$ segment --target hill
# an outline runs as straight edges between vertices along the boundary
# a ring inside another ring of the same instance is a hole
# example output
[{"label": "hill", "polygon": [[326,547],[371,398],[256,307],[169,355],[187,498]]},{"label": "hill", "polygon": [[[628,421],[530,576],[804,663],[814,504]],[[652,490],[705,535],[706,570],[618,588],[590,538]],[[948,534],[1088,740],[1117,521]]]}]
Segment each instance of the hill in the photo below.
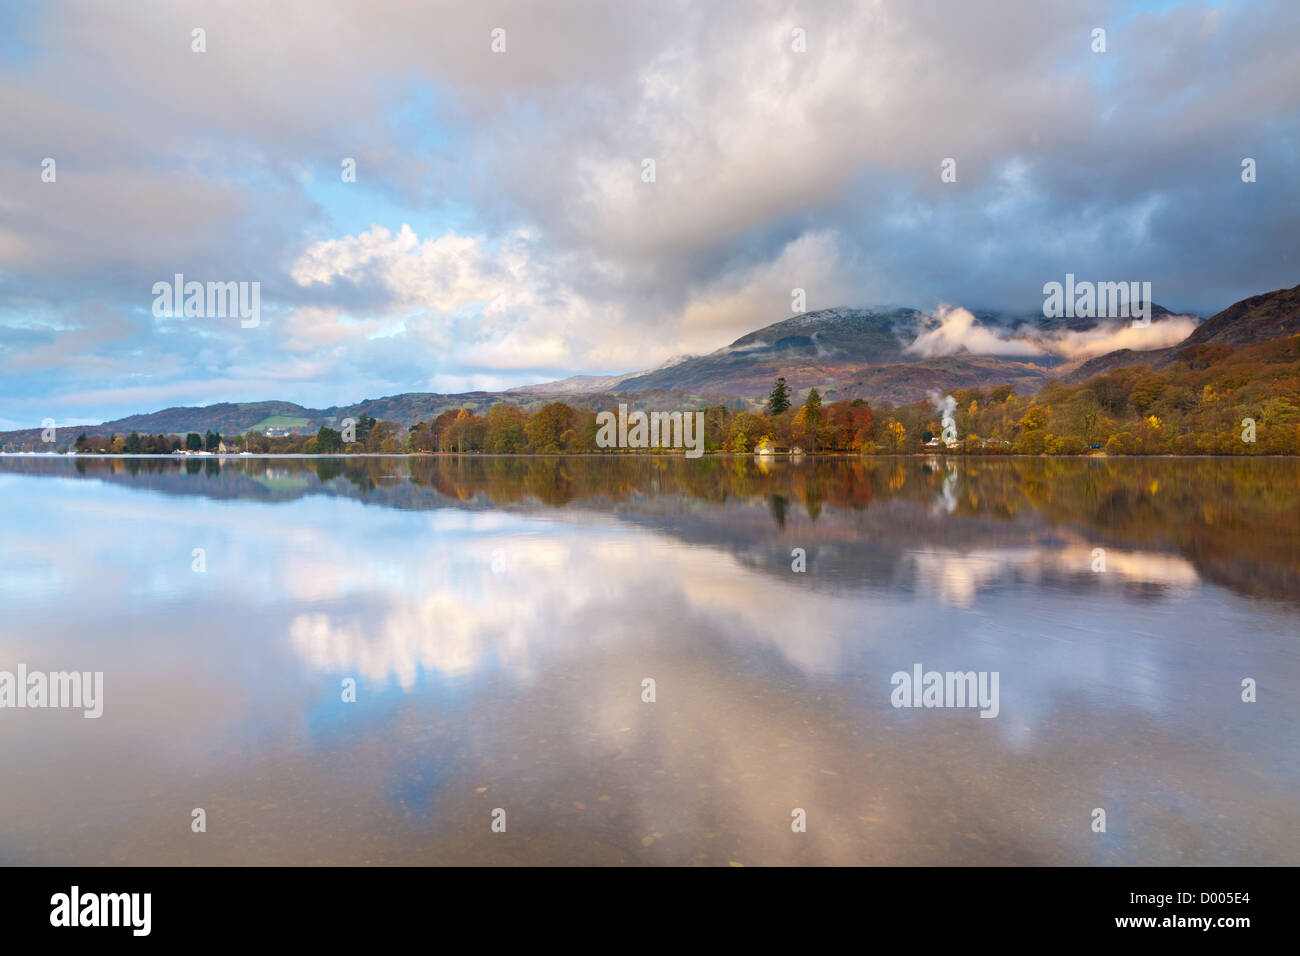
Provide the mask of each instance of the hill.
[{"label": "hill", "polygon": [[[227,435],[275,427],[306,434],[362,415],[411,427],[453,409],[468,408],[479,413],[502,401],[530,412],[549,402],[563,401],[577,408],[596,409],[627,401],[632,406],[694,408],[725,403],[737,407],[760,401],[782,375],[797,394],[815,386],[830,401],[861,398],[869,402],[900,405],[924,399],[933,390],[945,392],[1009,384],[1022,394],[1035,392],[1050,380],[1078,383],[1131,366],[1162,369],[1191,355],[1186,349],[1197,346],[1221,350],[1300,334],[1300,286],[1251,297],[1222,310],[1173,347],[1143,351],[1121,349],[1083,361],[1068,361],[1058,346],[1067,336],[1097,328],[1098,320],[1049,320],[1040,315],[1011,317],[989,312],[973,312],[964,319],[984,344],[1007,342],[1007,355],[973,354],[959,344],[944,355],[926,355],[911,347],[938,320],[910,307],[831,308],[785,318],[746,334],[708,355],[677,357],[652,370],[619,375],[576,377],[503,391],[451,394],[410,392],[325,408],[311,408],[280,400],[171,408],[63,431],[93,434],[181,434],[211,430]],[[40,447],[39,428],[0,433],[0,448]],[[1152,303],[1152,322],[1171,319],[1169,311]]]},{"label": "hill", "polygon": [[1090,359],[1062,376],[1065,382],[1078,383],[1094,376],[1124,368],[1143,366],[1161,370],[1181,360],[1191,346],[1238,346],[1254,344],[1300,334],[1300,286],[1265,293],[1242,300],[1217,313],[1193,330],[1183,341],[1172,347],[1143,351],[1121,349]]},{"label": "hill", "polygon": [[1300,333],[1300,284],[1290,289],[1281,289],[1248,298],[1232,305],[1208,319],[1189,335],[1182,345],[1209,344],[1225,344],[1236,345],[1251,344]]}]

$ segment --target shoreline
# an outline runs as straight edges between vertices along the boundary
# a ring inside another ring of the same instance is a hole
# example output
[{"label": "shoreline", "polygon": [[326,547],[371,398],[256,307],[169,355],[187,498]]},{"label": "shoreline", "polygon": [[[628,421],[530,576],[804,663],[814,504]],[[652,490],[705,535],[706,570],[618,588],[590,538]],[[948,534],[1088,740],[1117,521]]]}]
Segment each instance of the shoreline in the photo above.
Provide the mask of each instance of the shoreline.
[{"label": "shoreline", "polygon": [[1023,459],[1112,460],[1144,458],[1203,460],[1208,459],[1300,459],[1300,455],[1275,453],[1234,455],[1214,454],[1150,454],[1112,455],[1104,453],[1084,455],[1003,453],[991,454],[966,454],[946,452],[889,452],[857,453],[845,452],[759,455],[751,452],[705,452],[695,459],[680,455],[620,451],[616,452],[542,453],[499,453],[477,452],[310,453],[186,454],[130,454],[42,452],[0,452],[0,458],[85,459],[105,460],[148,459],[184,461],[193,460],[243,460],[377,458],[490,458],[513,459],[550,458],[633,458],[702,460],[706,458],[750,458],[761,461],[800,461],[811,458],[860,460],[880,458]]}]

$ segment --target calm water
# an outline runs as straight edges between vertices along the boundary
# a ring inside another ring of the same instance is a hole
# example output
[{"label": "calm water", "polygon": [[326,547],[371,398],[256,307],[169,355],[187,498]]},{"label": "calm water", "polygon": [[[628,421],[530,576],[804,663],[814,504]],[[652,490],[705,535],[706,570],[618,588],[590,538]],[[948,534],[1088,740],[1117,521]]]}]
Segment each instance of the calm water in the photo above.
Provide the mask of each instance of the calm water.
[{"label": "calm water", "polygon": [[[103,671],[104,716],[87,721],[79,711],[0,709],[0,864],[483,863],[862,864],[1300,864],[1300,604],[1300,462],[1275,460],[898,460],[759,463],[751,459],[252,459],[213,461],[0,458],[0,669]],[[892,673],[924,669],[1000,673],[1000,712],[891,707]],[[1093,808],[1107,811],[1107,833],[1090,832]],[[192,809],[206,810],[207,833],[191,833]],[[1258,681],[1258,702],[1241,702],[1245,677]],[[792,809],[806,810],[807,833],[791,832]],[[807,572],[791,571],[793,548],[806,550]],[[506,833],[491,832],[494,808],[506,810]],[[642,702],[642,679],[654,678],[656,702]],[[344,679],[357,681],[357,702],[342,701]],[[1105,548],[1106,571],[1093,572],[1094,548]]]}]

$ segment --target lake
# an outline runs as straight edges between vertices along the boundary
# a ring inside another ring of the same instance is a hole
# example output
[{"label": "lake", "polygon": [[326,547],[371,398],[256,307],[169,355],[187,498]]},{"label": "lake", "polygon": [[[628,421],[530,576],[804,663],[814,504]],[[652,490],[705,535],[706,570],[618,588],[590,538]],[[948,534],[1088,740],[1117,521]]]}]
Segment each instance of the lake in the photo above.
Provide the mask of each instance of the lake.
[{"label": "lake", "polygon": [[[0,708],[0,864],[1300,864],[1300,461],[1279,459],[819,459],[635,457],[471,458],[0,458],[0,490],[8,507],[0,532],[0,671],[103,673],[101,717],[73,708]],[[996,708],[954,698],[947,674],[996,676]],[[934,670],[946,683],[933,707],[907,682]]]}]

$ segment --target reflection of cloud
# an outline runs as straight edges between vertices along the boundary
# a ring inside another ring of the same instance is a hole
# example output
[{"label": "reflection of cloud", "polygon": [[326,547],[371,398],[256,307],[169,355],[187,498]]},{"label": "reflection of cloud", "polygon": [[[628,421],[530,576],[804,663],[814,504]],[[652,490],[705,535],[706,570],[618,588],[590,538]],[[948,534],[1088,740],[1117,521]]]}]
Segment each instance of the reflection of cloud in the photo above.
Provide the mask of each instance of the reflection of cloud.
[{"label": "reflection of cloud", "polygon": [[[374,574],[352,583],[346,608],[301,609],[289,628],[292,649],[314,670],[416,688],[422,674],[463,677],[494,669],[521,683],[592,652],[594,646],[626,650],[666,628],[718,636],[747,654],[769,648],[803,675],[828,676],[842,673],[855,655],[889,648],[896,635],[929,626],[930,605],[966,608],[1008,586],[1053,589],[1072,576],[1091,575],[1092,548],[1085,544],[958,551],[913,551],[907,556],[921,600],[913,603],[870,597],[871,613],[864,618],[861,593],[819,593],[811,601],[802,579],[786,581],[756,570],[733,553],[703,548],[682,548],[658,535],[615,533],[601,523],[583,534],[557,539],[530,521],[463,529],[471,533],[424,561],[419,577]],[[1177,556],[1107,549],[1107,573],[1096,576],[1099,586],[1133,582],[1189,591],[1200,582],[1192,566]],[[1079,650],[1063,653],[1059,647],[1035,667],[1045,688],[1078,665]],[[350,563],[331,574],[315,560],[311,577],[340,582],[354,571]],[[1094,648],[1086,666],[1104,672],[1111,668],[1108,652]],[[443,533],[464,524],[464,516],[453,512],[432,522]]]},{"label": "reflection of cloud", "polygon": [[[957,607],[970,607],[979,591],[1013,580],[1038,582],[1049,576],[1092,573],[1093,556],[1091,547],[1076,544],[1053,550],[1042,548],[1016,548],[962,552],[926,551],[910,552],[919,588],[936,594],[943,603]],[[1108,548],[1106,552],[1106,571],[1098,577],[1102,583],[1118,580],[1131,583],[1161,585],[1173,589],[1190,589],[1199,584],[1200,579],[1193,565],[1180,557],[1155,553],[1122,551]]]},{"label": "reflection of cloud", "polygon": [[[290,626],[290,640],[295,651],[314,668],[328,673],[357,674],[373,681],[395,679],[405,690],[414,687],[420,674],[467,675],[493,662],[514,672],[517,678],[526,678],[539,654],[574,641],[561,635],[564,619],[589,609],[599,593],[589,585],[590,578],[570,578],[565,588],[555,586],[555,575],[569,576],[563,569],[583,561],[571,548],[553,541],[486,535],[457,544],[450,555],[426,570],[436,583],[430,591],[423,583],[382,576],[371,577],[364,587],[353,586],[356,613],[307,611],[296,614]],[[341,579],[353,570],[350,565],[331,574],[314,562],[312,578]],[[591,633],[584,628],[577,634],[586,638]]]},{"label": "reflection of cloud", "polygon": [[290,625],[290,638],[293,648],[310,666],[327,673],[357,674],[370,680],[382,680],[394,676],[403,688],[411,689],[420,670],[456,675],[470,672],[482,665],[483,652],[477,633],[491,624],[480,612],[470,623],[451,597],[446,594],[392,608],[376,626],[323,613],[298,614]]},{"label": "reflection of cloud", "polygon": [[[525,680],[544,657],[588,651],[592,644],[636,635],[661,613],[672,610],[698,616],[724,634],[735,630],[777,648],[804,673],[834,673],[841,662],[840,635],[851,626],[853,601],[819,595],[818,615],[828,626],[834,617],[840,622],[807,634],[808,613],[800,605],[805,593],[791,584],[752,581],[754,573],[730,555],[679,549],[659,538],[630,542],[621,537],[565,542],[522,534],[482,534],[457,543],[452,554],[424,570],[437,584],[430,590],[416,582],[370,574],[358,581],[355,564],[333,567],[317,556],[306,571],[286,570],[294,599],[319,602],[331,588],[349,582],[348,601],[356,610],[302,610],[289,625],[293,651],[313,668],[329,674],[356,674],[373,681],[395,680],[403,689],[412,690],[422,672],[461,677],[492,665]],[[646,595],[655,595],[653,607],[643,606]]]},{"label": "reflection of cloud", "polygon": [[[1190,589],[1200,584],[1200,577],[1192,563],[1173,555],[1147,552],[1129,551],[1106,548],[1106,574],[1112,574],[1133,583],[1162,585],[1174,589]],[[1056,554],[1054,563],[1065,570],[1079,573],[1090,572],[1093,560],[1092,549],[1084,547],[1070,547]]]}]

